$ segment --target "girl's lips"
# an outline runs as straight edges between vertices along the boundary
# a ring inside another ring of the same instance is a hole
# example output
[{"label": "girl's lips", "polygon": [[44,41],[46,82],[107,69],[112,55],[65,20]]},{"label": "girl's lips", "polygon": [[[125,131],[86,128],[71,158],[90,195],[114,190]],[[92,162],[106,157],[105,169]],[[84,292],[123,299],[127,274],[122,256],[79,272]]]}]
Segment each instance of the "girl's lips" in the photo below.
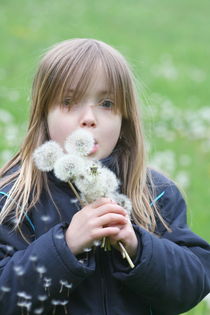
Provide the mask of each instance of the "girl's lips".
[{"label": "girl's lips", "polygon": [[89,155],[94,153],[98,151],[99,147],[99,144],[97,143],[95,143],[92,150],[89,154]]}]

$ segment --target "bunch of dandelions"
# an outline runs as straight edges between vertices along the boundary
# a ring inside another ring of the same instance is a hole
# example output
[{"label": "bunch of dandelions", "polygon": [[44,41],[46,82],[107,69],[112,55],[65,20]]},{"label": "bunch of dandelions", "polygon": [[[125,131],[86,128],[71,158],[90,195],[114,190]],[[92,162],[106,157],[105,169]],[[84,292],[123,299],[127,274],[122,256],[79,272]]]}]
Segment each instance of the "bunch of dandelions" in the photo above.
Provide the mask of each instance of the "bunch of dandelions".
[{"label": "bunch of dandelions", "polygon": [[[33,157],[36,167],[42,171],[54,171],[55,176],[62,181],[67,182],[75,194],[81,205],[84,206],[95,201],[96,200],[103,197],[109,198],[114,201],[125,209],[130,217],[132,206],[131,202],[128,197],[118,192],[119,185],[119,181],[114,173],[103,165],[99,161],[91,159],[88,156],[93,150],[95,143],[94,139],[91,133],[82,129],[78,129],[69,136],[67,138],[64,144],[65,153],[58,143],[51,141],[47,141],[35,150]],[[127,252],[120,241],[119,244],[123,258],[127,259],[131,267],[135,268]],[[111,250],[109,239],[104,237],[101,243],[99,240],[94,243],[96,245],[100,244],[106,250]],[[76,187],[80,191],[80,195],[77,191]]]}]

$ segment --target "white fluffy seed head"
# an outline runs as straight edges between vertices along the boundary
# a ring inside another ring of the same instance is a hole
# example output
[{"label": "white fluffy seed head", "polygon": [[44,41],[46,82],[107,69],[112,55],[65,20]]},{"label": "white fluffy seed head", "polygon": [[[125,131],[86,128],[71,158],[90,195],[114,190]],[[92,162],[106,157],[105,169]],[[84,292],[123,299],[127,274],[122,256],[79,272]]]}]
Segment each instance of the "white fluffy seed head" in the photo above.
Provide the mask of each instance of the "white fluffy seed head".
[{"label": "white fluffy seed head", "polygon": [[119,185],[119,181],[116,176],[112,171],[107,168],[103,167],[100,171],[100,173],[98,177],[98,185],[102,186],[106,194],[114,192],[118,189]]},{"label": "white fluffy seed head", "polygon": [[57,160],[54,166],[54,172],[56,177],[62,181],[66,182],[70,181],[74,181],[75,179],[76,178],[80,176],[80,173],[84,173],[83,168],[84,170],[84,160],[80,157],[76,155],[64,154],[61,158]]},{"label": "white fluffy seed head", "polygon": [[132,207],[132,203],[131,201],[126,195],[118,193],[118,192],[113,193],[115,194],[110,194],[109,197],[118,204],[126,210],[129,216],[130,217],[131,217]]},{"label": "white fluffy seed head", "polygon": [[47,172],[52,170],[56,161],[57,160],[64,154],[62,149],[59,144],[54,141],[47,141],[36,149],[33,154],[33,158],[36,166],[39,170],[43,171],[47,171]]},{"label": "white fluffy seed head", "polygon": [[94,139],[91,133],[83,129],[79,129],[75,131],[70,135],[67,138],[64,145],[65,150],[69,153],[71,153],[78,152],[76,153],[82,156],[86,156],[92,151],[94,144]]}]

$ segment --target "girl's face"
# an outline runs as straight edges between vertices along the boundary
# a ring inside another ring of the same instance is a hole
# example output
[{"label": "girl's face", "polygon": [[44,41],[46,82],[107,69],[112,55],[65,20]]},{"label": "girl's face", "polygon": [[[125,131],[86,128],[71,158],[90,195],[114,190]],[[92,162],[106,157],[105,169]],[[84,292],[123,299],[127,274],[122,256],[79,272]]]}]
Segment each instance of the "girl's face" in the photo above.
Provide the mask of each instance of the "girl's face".
[{"label": "girl's face", "polygon": [[59,143],[62,147],[67,136],[79,128],[83,128],[89,131],[93,136],[96,143],[93,152],[89,155],[93,158],[99,160],[110,155],[114,148],[118,140],[120,134],[122,119],[120,112],[116,113],[113,109],[115,105],[113,101],[113,96],[106,89],[106,81],[104,72],[99,66],[98,69],[93,77],[85,94],[78,104],[72,98],[73,91],[71,90],[67,92],[62,104],[57,104],[51,108],[48,114],[48,126],[50,138]]}]

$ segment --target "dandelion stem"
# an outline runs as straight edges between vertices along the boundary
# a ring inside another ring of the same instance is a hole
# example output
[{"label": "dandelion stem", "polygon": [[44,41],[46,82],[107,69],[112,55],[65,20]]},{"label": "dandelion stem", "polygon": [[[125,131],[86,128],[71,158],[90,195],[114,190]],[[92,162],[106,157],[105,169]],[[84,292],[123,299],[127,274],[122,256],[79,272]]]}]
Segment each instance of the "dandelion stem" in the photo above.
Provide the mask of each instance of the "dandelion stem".
[{"label": "dandelion stem", "polygon": [[133,269],[135,266],[132,261],[125,248],[121,242],[118,242],[119,247],[120,245],[122,256],[126,258],[131,268]]},{"label": "dandelion stem", "polygon": [[70,187],[79,201],[81,205],[81,206],[85,206],[84,205],[78,193],[73,185],[69,180],[68,183]]}]

